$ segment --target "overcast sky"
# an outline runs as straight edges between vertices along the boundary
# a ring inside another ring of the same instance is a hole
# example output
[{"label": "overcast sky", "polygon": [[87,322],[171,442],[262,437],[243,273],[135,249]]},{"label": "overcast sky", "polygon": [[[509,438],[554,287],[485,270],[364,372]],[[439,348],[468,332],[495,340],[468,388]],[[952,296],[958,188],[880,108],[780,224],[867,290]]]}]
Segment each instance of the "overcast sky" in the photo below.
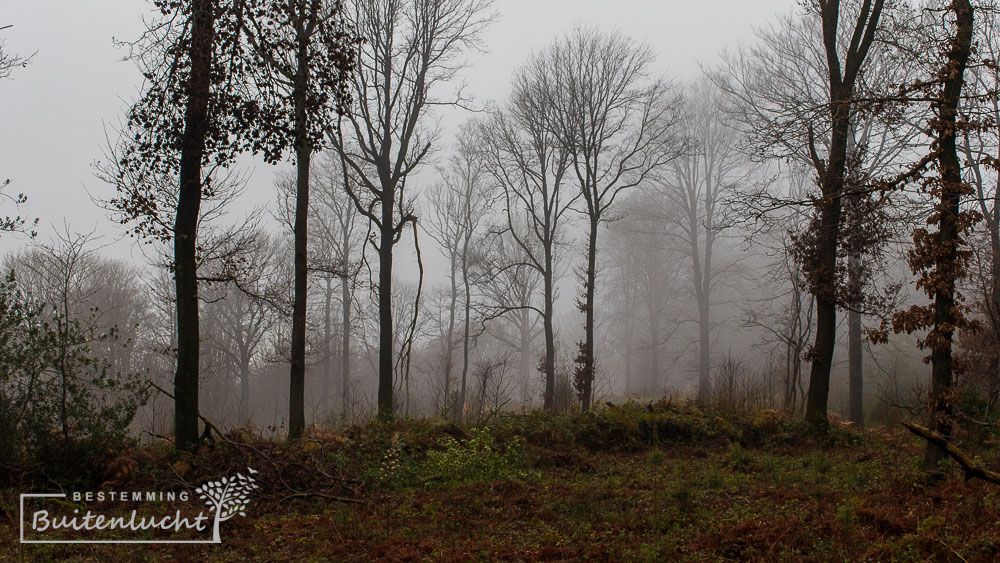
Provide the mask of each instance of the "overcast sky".
[{"label": "overcast sky", "polygon": [[[98,230],[110,240],[122,233],[90,199],[87,193],[109,196],[111,188],[93,177],[92,162],[100,157],[106,129],[115,125],[138,90],[141,78],[131,62],[122,62],[123,51],[114,47],[113,38],[134,39],[142,29],[142,18],[150,13],[148,2],[136,0],[3,0],[0,10],[0,25],[14,25],[0,33],[6,49],[22,55],[37,51],[32,64],[0,82],[0,177],[13,180],[7,192],[24,192],[31,198],[25,213],[40,218],[39,236],[47,241],[65,220],[74,231]],[[495,7],[499,17],[484,38],[490,53],[475,57],[465,76],[470,91],[480,100],[504,98],[510,74],[532,51],[543,48],[554,36],[577,23],[621,32],[636,39],[650,42],[659,53],[658,70],[681,81],[698,76],[698,63],[714,64],[720,50],[752,37],[752,29],[795,7],[794,0],[497,0]],[[248,207],[273,201],[273,166],[250,163],[253,173],[244,204]],[[24,244],[23,238],[7,235],[0,238],[0,254]],[[128,257],[131,244],[119,243],[108,248],[114,256]],[[445,123],[458,123],[465,116],[449,115]],[[0,215],[9,214],[9,206],[4,202]]]}]

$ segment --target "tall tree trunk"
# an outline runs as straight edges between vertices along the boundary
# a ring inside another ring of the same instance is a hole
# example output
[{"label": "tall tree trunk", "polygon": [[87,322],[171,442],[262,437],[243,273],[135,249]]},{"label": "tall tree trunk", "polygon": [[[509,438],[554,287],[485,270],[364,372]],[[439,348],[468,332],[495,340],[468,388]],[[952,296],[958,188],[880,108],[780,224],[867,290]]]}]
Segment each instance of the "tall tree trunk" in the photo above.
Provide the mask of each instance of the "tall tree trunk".
[{"label": "tall tree trunk", "polygon": [[[297,167],[296,190],[296,209],[294,225],[294,291],[292,321],[290,385],[289,404],[289,440],[300,440],[305,427],[304,401],[305,387],[305,355],[308,263],[307,258],[309,201],[309,171],[312,148],[308,140],[305,92],[305,86],[297,86],[295,105],[296,137],[296,163]],[[305,72],[303,67],[299,68],[300,75]],[[300,76],[299,80],[306,80]]]},{"label": "tall tree trunk", "polygon": [[[953,0],[951,8],[956,18],[956,36],[949,51],[946,69],[948,73],[937,105],[939,124],[937,164],[941,177],[941,198],[939,204],[940,221],[938,234],[937,273],[942,279],[937,282],[934,297],[934,328],[935,341],[931,345],[932,378],[931,395],[932,407],[930,429],[947,436],[951,436],[952,390],[953,377],[952,364],[952,347],[953,333],[956,322],[955,281],[953,274],[958,260],[960,202],[963,191],[960,162],[956,146],[956,123],[965,70],[971,51],[974,18],[973,7],[969,0]],[[947,457],[944,448],[929,442],[923,463],[927,469],[935,470],[939,462]]]},{"label": "tall tree trunk", "polygon": [[649,351],[649,375],[650,379],[649,384],[649,390],[658,395],[665,391],[665,386],[661,385],[660,362],[660,351],[661,322],[662,311],[657,302],[659,295],[656,287],[650,287],[648,294],[649,298],[648,305],[649,333],[650,344]]},{"label": "tall tree trunk", "polygon": [[[862,318],[860,312],[852,308],[848,313],[848,345],[849,367],[849,420],[858,426],[864,426],[863,373],[863,355]],[[849,259],[849,268],[850,284],[853,288],[861,281],[857,279],[860,274],[860,261],[858,257],[852,255]]]},{"label": "tall tree trunk", "polygon": [[332,377],[332,309],[333,281],[331,277],[325,277],[324,308],[324,337],[322,349],[323,353],[323,365],[322,376],[323,380],[321,397],[322,411],[326,413],[329,409],[330,386]]},{"label": "tall tree trunk", "polygon": [[806,270],[812,292],[815,297],[817,318],[815,342],[810,354],[812,361],[809,390],[806,402],[806,420],[820,429],[826,429],[829,383],[836,337],[837,307],[837,261],[842,210],[842,201],[847,159],[847,147],[850,135],[850,122],[856,81],[874,40],[884,4],[883,0],[865,1],[851,32],[852,36],[842,65],[838,35],[841,16],[839,0],[829,0],[819,4],[821,13],[823,41],[827,62],[830,121],[830,141],[825,164],[818,156],[812,136],[813,131],[809,128],[809,149],[820,184],[822,199],[819,205],[818,230],[815,234],[815,247],[808,249]]},{"label": "tall tree trunk", "polygon": [[595,294],[597,241],[598,237],[599,217],[592,212],[591,216],[587,252],[587,268],[585,274],[585,300],[582,306],[585,314],[585,339],[581,346],[578,370],[578,382],[581,399],[581,412],[587,412],[591,407],[594,381],[596,369],[595,362],[595,315],[594,308]]},{"label": "tall tree trunk", "polygon": [[[450,285],[449,320],[447,333],[445,367],[444,406],[446,412],[451,416],[455,416],[454,410],[451,401],[451,382],[452,378],[455,341],[455,323],[457,312],[457,300],[458,296],[457,277],[457,260],[453,253],[450,253]],[[461,408],[459,408],[458,416],[461,417]]]},{"label": "tall tree trunk", "polygon": [[[346,425],[348,420],[347,415],[350,404],[349,389],[351,344],[351,300],[348,277],[344,275],[341,279],[342,308],[341,377],[342,411],[341,415],[342,423]],[[347,251],[348,246],[349,230],[345,226],[345,257],[349,255]]]},{"label": "tall tree trunk", "polygon": [[467,236],[463,249],[462,262],[463,282],[465,294],[464,309],[463,352],[463,367],[461,377],[461,391],[462,417],[465,418],[467,385],[467,377],[469,369],[469,360],[471,309],[471,285],[468,273],[468,254],[469,240]]},{"label": "tall tree trunk", "polygon": [[554,289],[552,245],[551,241],[546,241],[545,250],[545,270],[543,274],[543,297],[544,303],[543,326],[545,345],[545,352],[542,362],[542,368],[545,378],[545,389],[543,401],[543,408],[547,411],[553,410],[555,406],[555,350],[554,327]]},{"label": "tall tree trunk", "polygon": [[394,413],[393,398],[393,352],[392,297],[393,227],[393,202],[390,197],[389,201],[382,200],[382,224],[380,228],[378,302],[379,316],[379,365],[378,406],[379,416],[384,419],[391,419]]},{"label": "tall tree trunk", "polygon": [[531,312],[525,308],[517,312],[520,316],[519,327],[519,379],[521,390],[521,395],[522,409],[527,410],[530,408],[530,397],[529,393],[530,383],[532,345],[532,328],[530,320]]},{"label": "tall tree trunk", "polygon": [[699,295],[699,301],[698,305],[699,313],[699,400],[704,404],[708,404],[711,394],[710,326],[710,309],[707,295]]},{"label": "tall tree trunk", "polygon": [[806,419],[816,426],[825,428],[827,424],[827,411],[830,377],[836,338],[837,313],[836,290],[837,279],[836,268],[842,210],[842,201],[847,145],[849,130],[851,90],[839,87],[831,89],[833,123],[828,161],[821,182],[823,200],[820,206],[819,229],[811,275],[817,281],[814,288],[817,314],[816,337],[812,352],[812,363],[806,409]]},{"label": "tall tree trunk", "polygon": [[202,194],[201,169],[209,123],[208,108],[211,85],[214,34],[214,3],[210,0],[192,0],[190,59],[191,69],[186,91],[188,96],[184,115],[185,127],[182,140],[177,208],[174,227],[174,256],[177,322],[177,363],[174,381],[174,420],[175,444],[178,449],[191,449],[198,441],[199,395],[199,351],[200,341],[196,244],[197,230]]},{"label": "tall tree trunk", "polygon": [[634,312],[633,299],[629,281],[626,276],[623,286],[625,306],[624,355],[624,363],[625,393],[627,395],[633,391],[632,356],[634,332]]}]

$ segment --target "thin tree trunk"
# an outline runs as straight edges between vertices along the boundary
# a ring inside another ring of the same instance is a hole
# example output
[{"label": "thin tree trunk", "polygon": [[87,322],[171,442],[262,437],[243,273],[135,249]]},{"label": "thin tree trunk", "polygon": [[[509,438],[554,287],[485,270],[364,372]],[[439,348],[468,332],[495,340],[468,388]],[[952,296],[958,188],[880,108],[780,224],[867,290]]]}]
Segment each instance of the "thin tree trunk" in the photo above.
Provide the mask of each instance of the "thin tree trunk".
[{"label": "thin tree trunk", "polygon": [[329,408],[330,387],[332,376],[332,318],[331,311],[332,307],[333,285],[332,277],[325,277],[324,311],[324,337],[322,351],[323,349],[323,371],[322,376],[323,380],[321,398],[321,403],[323,407],[323,411],[327,412]]},{"label": "thin tree trunk", "polygon": [[309,197],[309,170],[311,149],[305,140],[305,107],[303,99],[300,107],[296,107],[297,134],[302,133],[296,150],[297,156],[297,189],[294,231],[294,296],[292,322],[291,362],[289,406],[289,439],[294,440],[300,439],[305,427],[304,399],[305,389],[305,355],[307,292],[307,256]]},{"label": "thin tree trunk", "polygon": [[585,282],[585,301],[583,305],[585,316],[585,340],[580,350],[578,382],[580,386],[581,402],[581,412],[587,412],[591,408],[594,380],[596,368],[595,363],[595,316],[594,311],[596,272],[596,261],[599,218],[591,213],[590,229],[588,243],[588,258]]},{"label": "thin tree trunk", "polygon": [[710,312],[707,295],[700,295],[698,307],[699,311],[699,399],[703,404],[707,404],[711,396],[710,325]]},{"label": "thin tree trunk", "polygon": [[624,363],[625,391],[626,395],[633,392],[632,358],[634,323],[634,314],[633,299],[629,279],[626,277],[623,284],[623,288],[625,304],[625,320],[624,343]]},{"label": "thin tree trunk", "polygon": [[393,231],[392,227],[393,211],[393,201],[382,201],[382,222],[379,252],[379,279],[378,296],[379,318],[379,366],[378,409],[380,418],[389,419],[393,418],[393,350],[392,301],[392,269]]},{"label": "thin tree trunk", "polygon": [[[450,253],[450,286],[449,319],[446,346],[446,359],[444,369],[445,373],[444,404],[445,411],[451,416],[455,416],[451,402],[451,384],[453,367],[454,347],[455,321],[457,313],[457,299],[458,295],[457,278],[457,261],[453,253]],[[461,417],[461,409],[459,409],[458,417]]]},{"label": "thin tree trunk", "polygon": [[294,290],[292,320],[289,413],[289,438],[293,440],[300,439],[305,427],[304,396],[305,392],[305,361],[308,272],[308,232],[310,163],[313,147],[309,137],[308,109],[309,75],[309,44],[311,39],[304,28],[306,15],[301,13],[296,28],[297,43],[296,70],[292,94],[294,115],[296,163],[296,208],[294,226]]},{"label": "thin tree trunk", "polygon": [[[849,367],[849,420],[858,426],[864,426],[863,373],[863,355],[862,322],[861,313],[854,309],[848,311],[848,345]],[[850,256],[849,263],[850,286],[855,287],[859,282],[858,278],[860,266],[859,258],[855,256]]]},{"label": "thin tree trunk", "polygon": [[462,412],[461,414],[464,420],[466,406],[467,378],[469,367],[470,326],[471,306],[471,286],[468,273],[468,255],[469,239],[467,235],[463,249],[462,262],[463,282],[465,294],[464,311],[463,348],[463,367],[461,377],[461,400]]},{"label": "thin tree trunk", "polygon": [[202,193],[201,169],[209,123],[208,102],[210,97],[214,35],[214,3],[210,0],[192,0],[190,59],[191,67],[187,87],[188,97],[185,110],[185,128],[182,139],[177,208],[174,227],[174,256],[177,322],[177,363],[174,381],[174,422],[175,442],[177,449],[191,449],[198,441],[199,385],[199,318],[196,245],[197,229]]},{"label": "thin tree trunk", "polygon": [[545,272],[543,272],[543,296],[544,304],[543,327],[545,343],[545,354],[541,364],[545,377],[545,388],[543,406],[544,410],[551,411],[555,405],[555,350],[554,327],[554,291],[552,245],[551,241],[547,241],[545,251]]},{"label": "thin tree trunk", "polygon": [[530,318],[531,313],[528,309],[523,309],[517,313],[520,315],[519,330],[520,334],[519,347],[519,378],[521,389],[521,393],[522,409],[527,410],[530,406],[530,397],[529,393],[530,383],[530,359],[532,351],[531,343],[532,337],[531,333],[532,329]]},{"label": "thin tree trunk", "polygon": [[[347,424],[347,415],[350,403],[349,392],[351,343],[351,302],[348,277],[344,276],[341,280],[342,308],[341,377],[342,409],[341,417],[343,424]],[[349,234],[348,230],[345,226],[345,256],[348,256],[346,240],[347,241]]]}]

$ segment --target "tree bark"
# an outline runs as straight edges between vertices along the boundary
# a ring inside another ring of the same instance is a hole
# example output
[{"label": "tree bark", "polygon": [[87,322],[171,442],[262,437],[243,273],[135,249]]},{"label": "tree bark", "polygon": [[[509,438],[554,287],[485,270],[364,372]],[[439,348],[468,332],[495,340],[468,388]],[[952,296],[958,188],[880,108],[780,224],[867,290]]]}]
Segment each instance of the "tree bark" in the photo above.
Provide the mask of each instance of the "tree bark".
[{"label": "tree bark", "polygon": [[[451,253],[450,260],[450,287],[449,318],[446,347],[446,362],[444,367],[445,375],[444,398],[444,406],[445,410],[449,415],[454,416],[453,407],[451,403],[451,384],[453,367],[454,349],[454,335],[457,306],[458,289],[457,284],[457,260],[453,253]],[[461,409],[459,409],[459,416],[461,416]]]},{"label": "tree bark", "polygon": [[[849,368],[849,420],[859,427],[864,425],[864,405],[863,354],[862,319],[860,311],[852,309],[848,311],[848,346]],[[857,287],[860,264],[858,257],[852,255],[849,259],[849,273],[852,287]]]},{"label": "tree bark", "polygon": [[846,153],[849,130],[851,89],[832,87],[831,91],[833,123],[830,150],[821,185],[823,200],[820,206],[820,218],[815,261],[811,275],[814,279],[817,316],[816,337],[812,352],[812,362],[806,408],[806,419],[816,426],[826,428],[830,376],[836,337],[837,312],[836,289],[836,268],[842,210],[842,197],[846,164]]},{"label": "tree bark", "polygon": [[542,368],[545,378],[545,388],[543,404],[544,411],[552,411],[555,405],[555,349],[554,326],[554,290],[552,246],[551,241],[547,241],[545,251],[545,270],[543,274],[543,295],[544,305],[543,326],[545,345],[545,353],[542,363]]},{"label": "tree bark", "polygon": [[[393,201],[382,200],[382,225],[380,229],[379,264],[378,306],[379,312],[379,380],[377,398],[379,416],[384,419],[391,419],[394,413],[393,396],[393,359],[394,345],[392,317],[392,297],[391,293],[392,283],[393,249]],[[382,190],[386,193],[392,193],[387,190]]]},{"label": "tree bark", "polygon": [[810,129],[809,150],[819,177],[822,199],[819,205],[819,220],[815,246],[807,263],[807,273],[816,302],[817,320],[815,342],[811,352],[812,362],[806,408],[806,419],[816,427],[826,429],[829,383],[836,337],[837,307],[837,264],[847,149],[850,133],[851,112],[856,82],[874,39],[884,4],[883,0],[866,1],[856,21],[842,67],[838,39],[840,16],[840,0],[830,0],[820,4],[824,47],[829,81],[830,141],[826,162],[822,162],[817,154]]},{"label": "tree bark", "polygon": [[699,296],[699,302],[698,306],[699,312],[699,399],[703,404],[707,404],[711,396],[711,372],[710,349],[710,309],[707,295],[703,296]]},{"label": "tree bark", "polygon": [[585,274],[585,301],[583,305],[585,316],[585,340],[582,344],[580,352],[579,378],[581,402],[581,412],[587,412],[591,408],[594,380],[596,368],[595,363],[595,316],[594,311],[596,272],[596,260],[599,223],[599,216],[591,212],[590,228],[587,251],[588,255],[587,268]]},{"label": "tree bark", "polygon": [[[949,51],[945,70],[947,74],[937,105],[939,125],[937,162],[941,177],[940,219],[938,235],[937,274],[943,278],[937,282],[934,297],[934,340],[932,344],[931,429],[947,437],[951,436],[952,390],[953,377],[952,362],[952,343],[955,324],[955,280],[952,274],[958,261],[960,201],[963,190],[961,167],[956,145],[956,125],[965,69],[971,53],[974,17],[973,8],[969,0],[953,0],[951,8],[956,18],[956,36]],[[929,441],[924,460],[925,469],[935,470],[939,462],[949,455],[945,447]]]},{"label": "tree bark", "polygon": [[[350,404],[349,389],[351,345],[351,297],[349,289],[349,278],[345,275],[341,280],[342,308],[341,375],[342,410],[341,417],[342,423],[346,425],[348,420],[347,415]],[[345,222],[344,233],[345,248],[344,256],[349,256],[348,248],[349,230]]]},{"label": "tree bark", "polygon": [[468,254],[471,230],[466,232],[465,242],[463,246],[462,263],[463,283],[465,295],[464,308],[463,353],[463,367],[461,377],[461,405],[462,411],[461,415],[464,421],[466,406],[467,378],[469,367],[469,362],[471,298],[471,285],[468,272]]},{"label": "tree bark", "polygon": [[174,256],[177,322],[177,363],[174,381],[174,420],[175,444],[178,449],[190,449],[198,442],[199,398],[199,356],[200,338],[197,269],[197,227],[202,196],[202,184],[201,169],[209,123],[208,106],[212,81],[213,47],[215,33],[214,24],[214,3],[210,0],[192,0],[190,59],[191,69],[186,90],[187,98],[184,118],[185,126],[182,138],[177,209],[174,227]]},{"label": "tree bark", "polygon": [[307,260],[309,197],[309,169],[312,149],[307,139],[306,125],[305,90],[303,89],[300,99],[296,98],[296,160],[297,168],[296,191],[296,209],[294,225],[294,295],[292,321],[290,386],[289,403],[289,440],[300,440],[305,427],[304,401],[305,387],[305,358],[307,287]]}]

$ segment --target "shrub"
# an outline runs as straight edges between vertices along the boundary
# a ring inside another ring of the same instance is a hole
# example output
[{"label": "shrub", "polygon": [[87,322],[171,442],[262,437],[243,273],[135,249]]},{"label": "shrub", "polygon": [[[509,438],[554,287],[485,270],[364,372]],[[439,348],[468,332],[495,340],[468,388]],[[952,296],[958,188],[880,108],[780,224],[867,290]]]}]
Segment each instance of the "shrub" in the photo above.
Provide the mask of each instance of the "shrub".
[{"label": "shrub", "polygon": [[519,437],[515,436],[500,448],[495,444],[493,436],[487,427],[470,429],[471,438],[461,441],[449,436],[444,437],[439,444],[439,448],[427,450],[425,460],[416,460],[414,475],[417,481],[424,483],[439,480],[452,483],[529,478],[533,476],[533,472],[527,468],[523,440]]},{"label": "shrub", "polygon": [[68,475],[86,478],[92,472],[94,460],[125,441],[129,424],[148,395],[146,385],[137,375],[112,373],[107,362],[92,352],[94,345],[109,345],[115,342],[115,334],[97,334],[82,328],[76,320],[66,318],[42,304],[33,303],[18,287],[14,275],[10,273],[0,284],[0,459],[4,460],[0,474],[5,479],[26,473],[41,472],[50,477]]}]

